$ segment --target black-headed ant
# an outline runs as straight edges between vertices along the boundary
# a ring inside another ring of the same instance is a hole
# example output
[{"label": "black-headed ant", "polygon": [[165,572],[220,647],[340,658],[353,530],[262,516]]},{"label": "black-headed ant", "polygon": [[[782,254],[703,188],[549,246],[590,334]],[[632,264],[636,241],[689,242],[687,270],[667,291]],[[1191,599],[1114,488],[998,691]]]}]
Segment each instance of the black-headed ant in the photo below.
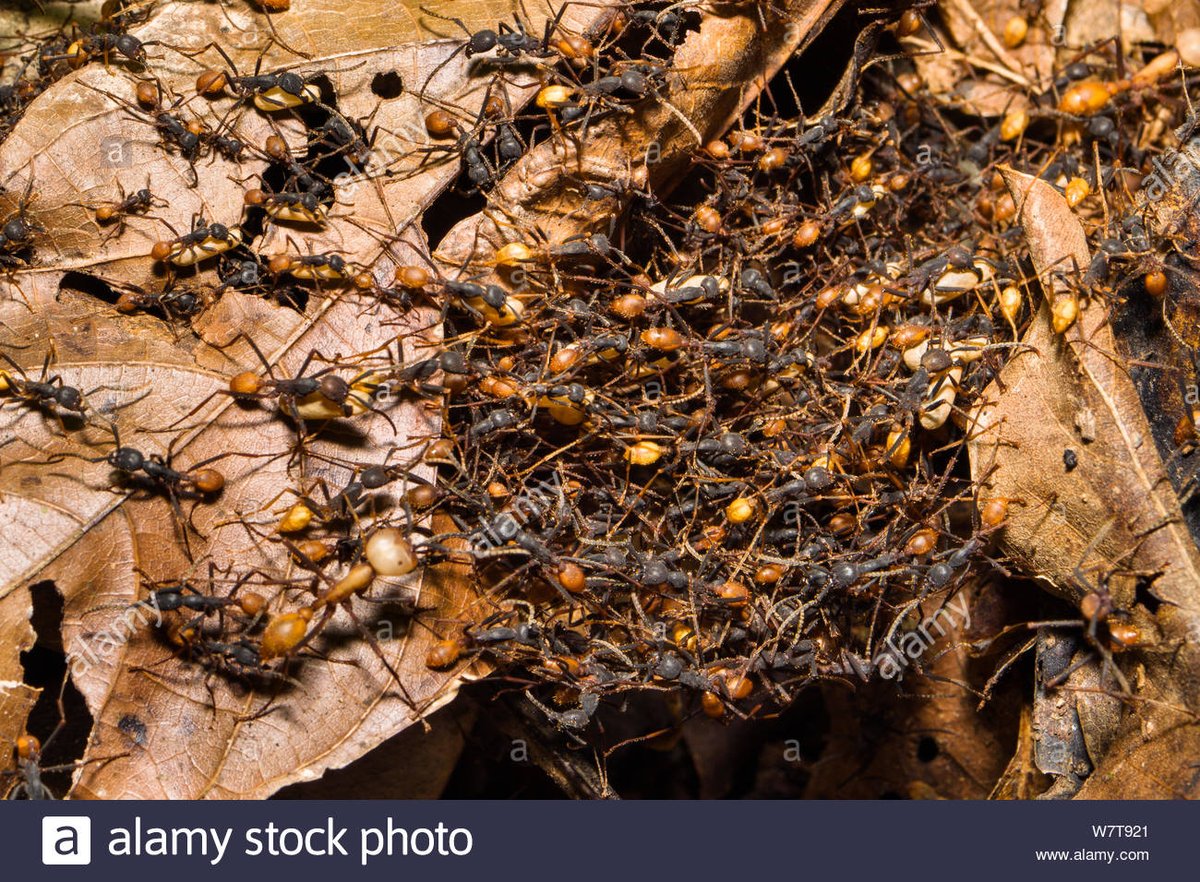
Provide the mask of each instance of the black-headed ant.
[{"label": "black-headed ant", "polygon": [[33,234],[44,230],[41,226],[29,220],[26,213],[31,197],[34,178],[31,173],[25,192],[19,201],[16,210],[0,227],[0,266],[15,265],[20,261],[28,262],[31,255]]},{"label": "black-headed ant", "polygon": [[439,13],[421,5],[420,10],[431,17],[456,24],[467,36],[467,40],[433,69],[422,88],[422,93],[430,81],[460,52],[469,57],[496,49],[498,53],[490,59],[493,64],[534,63],[559,55],[568,60],[586,59],[594,53],[594,48],[586,37],[570,35],[558,40],[551,39],[569,4],[563,4],[552,18],[548,18],[542,37],[531,35],[519,19],[515,19],[515,27],[504,22],[499,23],[497,29],[485,28],[472,32],[461,19]]},{"label": "black-headed ant", "polygon": [[215,151],[232,162],[240,162],[247,146],[240,138],[215,132],[206,132],[201,135],[202,140]]},{"label": "black-headed ant", "polygon": [[219,223],[206,223],[202,217],[196,217],[191,232],[176,237],[175,239],[156,242],[152,248],[151,255],[154,260],[162,262],[169,262],[177,266],[189,266],[237,247],[242,241],[241,231],[236,227],[228,227]]},{"label": "black-headed ant", "polygon": [[271,112],[298,107],[305,104],[320,103],[321,95],[319,87],[294,71],[280,71],[264,74],[260,73],[262,54],[257,60],[254,75],[244,76],[239,74],[237,67],[223,47],[216,43],[212,43],[196,52],[187,54],[192,57],[210,48],[215,48],[225,61],[232,74],[213,69],[204,70],[198,77],[196,83],[197,93],[208,96],[216,96],[229,89],[241,100],[251,100],[260,111]]},{"label": "black-headed ant", "polygon": [[170,455],[146,454],[135,448],[122,445],[115,423],[112,427],[116,447],[107,455],[87,460],[93,462],[106,462],[120,473],[124,479],[136,481],[145,480],[174,494],[186,493],[200,496],[211,497],[221,492],[225,483],[224,475],[215,469],[203,467],[229,454],[221,454],[208,459],[186,471],[178,471],[170,465]]},{"label": "black-headed ant", "polygon": [[141,109],[127,100],[108,91],[84,84],[88,88],[110,99],[151,124],[158,130],[165,142],[174,145],[182,158],[189,163],[191,180],[189,185],[193,187],[198,183],[194,165],[204,144],[205,127],[197,120],[186,122],[173,112],[184,100],[178,97],[169,107],[163,107],[161,85],[147,81],[137,83],[135,94],[137,103],[146,109]]},{"label": "black-headed ant", "polygon": [[184,497],[200,501],[211,500],[223,491],[225,484],[225,475],[209,464],[234,454],[230,452],[221,453],[202,461],[182,472],[171,465],[172,455],[170,446],[166,455],[148,454],[134,447],[122,445],[118,429],[115,423],[108,425],[113,434],[115,446],[109,453],[96,457],[88,457],[75,452],[60,452],[51,455],[44,463],[53,464],[68,458],[75,458],[94,463],[104,462],[113,468],[127,487],[140,487],[165,492],[176,517],[186,553],[191,557],[188,524],[179,504],[179,499]]},{"label": "black-headed ant", "polygon": [[309,144],[310,150],[322,147],[330,148],[329,156],[342,154],[353,163],[364,165],[370,157],[373,135],[367,135],[366,128],[372,123],[369,117],[364,125],[350,120],[334,109],[330,109],[329,118],[317,129],[312,131]]},{"label": "black-headed ant", "polygon": [[[176,612],[191,614],[191,618],[181,625],[173,622],[168,630],[169,634],[197,633],[203,620],[215,612],[220,618],[220,634],[226,633],[225,612],[239,613],[239,631],[244,632],[254,627],[266,612],[268,599],[256,591],[240,592],[254,572],[249,572],[240,576],[226,595],[200,592],[187,578],[166,582],[150,582],[151,590],[146,598],[134,604],[131,609],[149,610],[154,616],[154,624],[161,627],[166,623],[162,614]],[[208,589],[212,591],[217,581],[215,564],[209,562]]]},{"label": "black-headed ant", "polygon": [[103,56],[106,66],[116,55],[138,65],[144,65],[146,61],[145,43],[135,36],[125,33],[90,33],[82,36],[72,42],[59,54],[43,54],[40,59],[43,65],[50,66],[59,61],[66,61],[73,68],[79,67],[98,56]]},{"label": "black-headed ant", "polygon": [[4,352],[0,352],[0,359],[12,367],[16,373],[0,368],[0,393],[6,393],[35,408],[51,411],[62,423],[64,411],[74,418],[83,419],[86,407],[85,397],[78,388],[65,384],[59,375],[49,373],[53,353],[47,352],[38,380],[31,380],[16,362]]}]

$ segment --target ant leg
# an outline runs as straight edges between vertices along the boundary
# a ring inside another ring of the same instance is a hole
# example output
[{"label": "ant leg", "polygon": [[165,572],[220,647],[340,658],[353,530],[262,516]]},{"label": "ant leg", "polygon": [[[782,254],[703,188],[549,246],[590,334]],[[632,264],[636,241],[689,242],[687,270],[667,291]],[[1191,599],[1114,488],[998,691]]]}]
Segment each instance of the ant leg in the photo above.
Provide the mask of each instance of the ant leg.
[{"label": "ant leg", "polygon": [[0,359],[8,363],[13,368],[18,371],[23,381],[28,382],[28,376],[22,367],[18,364],[4,351],[0,351]]},{"label": "ant leg", "polygon": [[376,656],[385,667],[396,683],[403,697],[404,702],[414,713],[418,713],[418,709],[411,695],[405,687],[399,674],[385,656],[375,637],[365,626],[351,607],[348,601],[344,606],[350,617]]},{"label": "ant leg", "polygon": [[182,538],[185,554],[190,565],[195,562],[190,543],[189,528],[190,518],[184,516],[183,512],[176,493],[174,489],[168,485],[164,485],[166,493],[174,515],[174,526]]},{"label": "ant leg", "polygon": [[467,50],[470,44],[470,40],[473,35],[463,22],[457,18],[444,16],[421,5],[421,11],[440,20],[455,22],[469,38],[456,48],[434,68],[416,93],[418,100],[424,100],[425,93],[429,85],[440,72],[445,67],[456,57]]}]

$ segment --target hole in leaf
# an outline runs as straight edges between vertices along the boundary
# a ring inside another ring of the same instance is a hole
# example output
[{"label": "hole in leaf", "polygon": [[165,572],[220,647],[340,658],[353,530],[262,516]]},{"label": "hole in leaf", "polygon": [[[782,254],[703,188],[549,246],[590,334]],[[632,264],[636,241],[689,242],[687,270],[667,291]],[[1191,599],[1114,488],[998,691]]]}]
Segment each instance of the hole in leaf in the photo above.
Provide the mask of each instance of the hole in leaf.
[{"label": "hole in leaf", "polygon": [[[485,196],[478,192],[464,193],[452,186],[435,200],[424,213],[422,219],[422,227],[430,243],[440,243],[443,238],[457,223],[483,210],[488,205]],[[468,183],[464,175],[460,180],[464,183]]]},{"label": "hole in leaf", "polygon": [[399,73],[394,71],[376,73],[371,81],[370,88],[373,94],[385,100],[389,100],[399,97],[403,92],[403,82]]},{"label": "hole in leaf", "polygon": [[[41,766],[69,765],[83,755],[92,725],[92,718],[81,695],[70,680],[66,656],[63,651],[61,633],[64,605],[63,600],[52,581],[42,581],[30,586],[33,610],[30,620],[38,639],[33,648],[20,654],[25,683],[42,690],[26,724],[26,731],[42,740],[43,752]],[[57,796],[62,796],[69,789],[72,768],[61,771],[43,773],[43,783]],[[58,701],[60,689],[62,693],[63,715],[59,714]],[[55,734],[61,720],[63,727]]]},{"label": "hole in leaf", "polygon": [[1144,606],[1151,615],[1155,615],[1163,602],[1153,594],[1152,587],[1152,579],[1144,578],[1138,578],[1135,587],[1135,597],[1134,604]]},{"label": "hole in leaf", "polygon": [[920,739],[917,748],[917,757],[920,762],[927,763],[935,759],[940,753],[939,745],[933,737],[925,736]]},{"label": "hole in leaf", "polygon": [[64,274],[59,286],[60,290],[68,290],[83,294],[100,300],[110,305],[115,305],[120,295],[116,290],[99,278],[82,273],[70,271]]}]

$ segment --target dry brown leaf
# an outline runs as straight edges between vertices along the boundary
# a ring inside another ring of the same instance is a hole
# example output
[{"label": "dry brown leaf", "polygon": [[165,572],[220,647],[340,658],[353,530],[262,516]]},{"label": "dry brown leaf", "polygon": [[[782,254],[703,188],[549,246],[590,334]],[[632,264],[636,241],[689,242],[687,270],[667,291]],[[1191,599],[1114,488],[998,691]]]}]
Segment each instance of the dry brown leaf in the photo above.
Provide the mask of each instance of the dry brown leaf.
[{"label": "dry brown leaf", "polygon": [[1034,761],[1034,740],[1031,722],[1031,712],[1028,706],[1022,706],[1020,711],[1019,730],[1016,748],[1004,772],[995,785],[989,798],[998,799],[1029,800],[1045,791],[1047,784],[1045,777],[1038,769]]},{"label": "dry brown leaf", "polygon": [[[1064,28],[1062,56],[1066,56],[1071,47],[1077,47],[1106,40],[1119,33],[1126,48],[1135,43],[1152,41],[1156,38],[1155,30],[1145,8],[1136,3],[1111,3],[1106,0],[1069,0],[1061,20]],[[1185,2],[1174,5],[1185,6]]]},{"label": "dry brown leaf", "polygon": [[[815,765],[805,795],[812,798],[873,798],[882,793],[907,794],[913,798],[978,799],[986,797],[1004,768],[1011,750],[1003,720],[1008,716],[1009,696],[1004,695],[981,714],[976,692],[991,670],[993,662],[972,660],[966,644],[978,635],[994,632],[1011,597],[1005,598],[993,583],[978,583],[961,588],[952,601],[955,609],[970,609],[970,624],[956,616],[921,663],[924,670],[909,669],[899,683],[894,681],[852,691],[843,684],[829,684],[823,691],[832,722],[825,752]],[[928,601],[915,616],[929,617],[939,605]]]},{"label": "dry brown leaf", "polygon": [[[137,566],[154,578],[177,577],[188,567],[169,504],[159,496],[113,492],[109,466],[70,458],[46,466],[52,454],[100,456],[112,448],[111,435],[95,425],[63,435],[54,422],[19,405],[0,410],[0,525],[21,539],[0,552],[0,601],[10,608],[28,583],[51,578],[65,598],[64,636],[76,681],[96,720],[87,758],[126,757],[80,768],[75,793],[103,797],[259,797],[349,762],[451,698],[458,673],[431,673],[423,661],[434,635],[424,627],[382,645],[420,711],[408,708],[384,668],[341,615],[318,647],[343,664],[310,660],[296,667],[270,715],[248,720],[270,697],[216,681],[211,698],[199,669],[179,664],[145,627],[129,627],[124,610],[138,598]],[[233,226],[242,214],[242,192],[266,164],[253,157],[238,167],[212,155],[196,162],[197,187],[190,188],[188,163],[162,146],[151,124],[108,94],[133,98],[133,78],[119,65],[90,64],[64,78],[35,101],[0,150],[0,212],[7,216],[33,177],[30,219],[42,226],[32,266],[16,271],[0,292],[0,346],[34,372],[52,342],[63,381],[85,391],[98,416],[116,418],[125,444],[160,453],[170,435],[145,432],[177,423],[240,369],[259,367],[239,331],[248,329],[277,370],[291,376],[312,349],[331,357],[366,351],[404,335],[404,358],[412,358],[422,338],[436,340],[435,312],[421,309],[402,315],[343,296],[314,295],[305,313],[234,295],[197,320],[201,339],[181,336],[153,317],[119,315],[67,270],[114,284],[150,287],[160,275],[147,253],[166,228],[152,218],[132,219],[123,235],[108,238],[92,221],[87,206],[146,185],[170,205],[152,212],[183,232],[196,214]],[[426,81],[462,42],[453,25],[435,20],[437,39],[418,22],[417,2],[389,7],[338,0],[298,0],[289,14],[273,16],[275,43],[265,53],[262,68],[324,73],[335,89],[342,112],[353,118],[373,117],[391,146],[377,142],[372,164],[342,188],[329,224],[319,235],[276,229],[255,250],[338,251],[388,283],[392,267],[428,250],[417,223],[422,211],[459,171],[453,155],[422,170],[425,106],[412,95],[414,88],[473,117],[488,78],[466,76],[467,60],[461,52]],[[211,49],[189,59],[217,33],[242,73],[249,73],[271,34],[264,17],[243,4],[164,3],[134,33],[149,44],[150,67],[168,95],[183,96],[180,114],[230,119],[245,142],[259,145],[271,130],[265,115],[194,96],[195,74],[221,61]],[[219,499],[190,513],[200,536],[191,549],[201,575],[208,561],[284,575],[289,565],[276,544],[256,539],[246,524],[268,533],[286,502],[286,458],[232,456],[220,461],[228,483]],[[235,407],[220,395],[191,417],[173,452],[179,467],[222,453],[288,450],[295,431],[269,409]],[[414,403],[389,409],[397,434],[381,417],[360,418],[314,442],[312,451],[349,462],[376,462],[384,450],[438,434],[437,413]],[[416,582],[376,588],[417,601],[431,621],[459,618],[472,593],[461,573],[437,569]],[[1,670],[19,672],[16,653],[27,640],[28,625],[17,615],[5,627]],[[472,27],[507,19],[508,4],[479,2],[455,11]],[[374,75],[399,71],[407,91],[387,102],[370,91]],[[23,718],[29,696],[18,692],[0,696],[0,719]],[[127,167],[104,165],[101,157],[116,143],[132,158]],[[565,18],[568,28],[602,10],[576,4]],[[341,487],[347,471],[317,466],[316,474]],[[303,132],[284,122],[284,134],[296,145]],[[394,175],[367,182],[386,163]],[[310,54],[301,64],[283,45]]]},{"label": "dry brown leaf", "polygon": [[1200,26],[1200,3],[1195,0],[1143,0],[1142,6],[1149,19],[1158,40],[1169,46],[1175,42],[1181,33]]},{"label": "dry brown leaf", "polygon": [[1029,21],[1016,0],[949,0],[939,7],[942,27],[935,32],[925,29],[904,41],[918,52],[911,57],[924,84],[922,95],[973,115],[995,117],[1028,104],[1026,94],[1029,84],[1049,84],[1056,56],[1051,37],[1038,21],[1030,22],[1025,40],[1016,47],[1008,46],[1003,39],[1005,27],[1014,17]]},{"label": "dry brown leaf", "polygon": [[[29,591],[23,588],[0,599],[0,630],[4,643],[4,651],[0,655],[0,743],[7,745],[15,743],[16,738],[25,733],[25,722],[41,691],[27,685],[23,680],[24,673],[19,654],[32,648],[35,641],[35,634],[30,622],[32,603]],[[0,757],[0,773],[15,768],[15,751],[5,749]],[[10,787],[15,785],[16,781],[6,781],[0,792],[1,798]]]},{"label": "dry brown leaf", "polygon": [[[1052,334],[1047,306],[1043,305],[1026,338],[1027,349],[1014,356],[984,395],[969,443],[973,476],[983,483],[985,496],[1014,499],[1000,539],[1007,554],[1058,594],[1076,603],[1104,577],[1117,607],[1130,610],[1147,643],[1122,663],[1137,693],[1128,700],[1117,733],[1084,732],[1088,742],[1115,738],[1081,792],[1085,797],[1194,794],[1197,782],[1182,759],[1200,751],[1200,726],[1196,721],[1200,680],[1200,560],[1155,446],[1141,404],[1116,347],[1104,302],[1093,300],[1063,337]],[[1001,171],[1016,201],[1036,269],[1046,291],[1061,294],[1075,268],[1087,266],[1090,258],[1083,229],[1059,192],[1041,180],[1005,168]],[[1154,614],[1135,597],[1135,579],[1120,577],[1131,572],[1151,577],[1150,591],[1162,603]],[[1104,700],[1103,692],[1077,691],[1083,719],[1100,718],[1087,710],[1089,695]],[[1068,472],[1063,462],[1063,450],[1074,450],[1079,466]],[[1081,424],[1095,441],[1084,441]]]},{"label": "dry brown leaf", "polygon": [[428,720],[429,728],[414,726],[405,729],[345,768],[330,771],[319,780],[292,785],[277,793],[275,799],[435,799],[441,796],[467,744],[467,737],[477,717],[476,706],[469,702],[454,702],[434,713]]}]

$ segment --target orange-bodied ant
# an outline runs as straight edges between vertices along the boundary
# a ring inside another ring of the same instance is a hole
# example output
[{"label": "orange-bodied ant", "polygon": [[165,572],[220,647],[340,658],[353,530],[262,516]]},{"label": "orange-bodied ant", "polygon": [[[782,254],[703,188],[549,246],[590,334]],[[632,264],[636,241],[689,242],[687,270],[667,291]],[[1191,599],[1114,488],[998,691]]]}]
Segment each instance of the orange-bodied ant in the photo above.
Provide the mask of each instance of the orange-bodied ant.
[{"label": "orange-bodied ant", "polygon": [[234,248],[242,243],[242,234],[239,228],[217,223],[206,223],[202,217],[195,217],[192,230],[173,239],[156,242],[152,247],[151,255],[154,260],[162,262],[169,262],[177,266],[190,266]]},{"label": "orange-bodied ant", "polygon": [[379,412],[370,404],[370,396],[374,386],[372,372],[363,372],[348,381],[334,373],[338,365],[333,364],[310,375],[305,375],[313,360],[330,361],[315,349],[308,353],[294,377],[278,378],[272,366],[252,339],[245,337],[248,343],[266,369],[266,379],[251,371],[245,371],[232,377],[225,393],[244,401],[277,398],[280,409],[299,423],[306,419],[332,419],[340,416],[347,417],[368,411]]},{"label": "orange-bodied ant", "polygon": [[[278,649],[277,655],[293,652],[310,641],[323,631],[339,607],[343,608],[374,654],[392,677],[409,707],[415,709],[415,704],[402,679],[379,645],[377,640],[353,609],[352,602],[356,596],[367,601],[366,593],[377,577],[404,577],[418,569],[420,559],[417,551],[403,530],[385,526],[374,528],[362,546],[363,560],[352,564],[342,576],[335,581],[321,572],[300,546],[286,542],[292,553],[306,569],[312,570],[325,585],[313,603],[297,612],[277,617],[274,643],[267,640],[271,625],[264,632],[262,651]],[[309,624],[319,611],[323,614],[310,629]]]},{"label": "orange-bodied ant", "polygon": [[[272,194],[256,188],[245,192],[244,201],[247,206],[262,207],[270,218],[279,221],[287,221],[320,225],[325,223],[327,215],[327,207],[322,201],[323,193],[314,190],[304,191],[285,191]],[[340,256],[341,265],[329,267],[335,278],[344,278],[345,265]],[[289,258],[289,264],[285,270],[296,276],[295,268],[304,266],[302,257],[298,265]],[[337,255],[327,256],[324,262],[329,263]]]},{"label": "orange-bodied ant", "polygon": [[17,774],[21,777],[4,798],[12,800],[23,798],[31,800],[52,800],[56,797],[43,782],[41,776],[43,771],[64,770],[73,766],[40,768],[42,745],[39,739],[29,734],[18,736],[15,743]]},{"label": "orange-bodied ant", "polygon": [[[398,685],[406,703],[415,709],[415,705],[396,670],[384,655],[373,636],[349,606],[352,598],[365,592],[377,574],[368,563],[353,565],[345,576],[319,593],[314,603],[293,611],[277,613],[269,618],[257,640],[242,638],[234,641],[215,639],[198,639],[194,629],[187,632],[181,644],[191,652],[197,653],[202,661],[222,663],[241,675],[264,674],[282,676],[282,671],[275,671],[269,665],[276,660],[285,664],[297,655],[323,631],[338,606],[343,606],[376,655]],[[321,609],[324,613],[314,626],[313,619]],[[253,715],[260,716],[267,712],[269,705]],[[411,559],[415,569],[415,553]]]},{"label": "orange-bodied ant", "polygon": [[172,287],[167,287],[162,291],[150,292],[134,287],[121,292],[115,305],[118,312],[128,315],[141,311],[159,311],[170,319],[186,319],[196,314],[204,305],[204,298],[195,291],[183,288],[177,290]]},{"label": "orange-bodied ant", "polygon": [[[187,577],[164,582],[149,581],[150,590],[147,597],[133,604],[130,609],[149,610],[169,643],[186,657],[206,662],[216,660],[233,661],[238,669],[262,669],[262,662],[288,653],[294,647],[287,642],[287,624],[293,620],[286,614],[270,615],[262,631],[263,648],[257,647],[248,636],[265,617],[270,600],[258,591],[240,591],[248,584],[258,587],[274,584],[296,589],[305,588],[294,580],[268,580],[261,582],[249,582],[258,571],[252,570],[237,576],[228,594],[218,595],[213,592],[218,581],[216,565],[210,561],[207,581],[209,593],[202,591]],[[214,612],[220,619],[215,631],[203,628],[202,622]],[[195,613],[192,617],[183,620],[165,617],[165,613]],[[226,620],[226,613],[234,613],[237,630],[231,631]]]},{"label": "orange-bodied ant", "polygon": [[[307,281],[349,283],[357,274],[353,267],[341,255],[334,253],[324,253],[295,255],[281,253],[272,256],[268,262],[268,270],[274,275],[288,274],[295,278]],[[298,205],[294,202],[293,209]]]},{"label": "orange-bodied ant", "polygon": [[107,233],[102,243],[121,235],[126,227],[126,219],[132,215],[144,215],[153,207],[165,207],[168,203],[154,196],[149,187],[149,180],[146,186],[127,194],[119,180],[117,183],[119,196],[117,200],[102,202],[88,207],[92,210],[96,221],[99,225],[106,226],[112,225],[112,229]]},{"label": "orange-bodied ant", "polygon": [[222,94],[227,88],[235,94],[240,101],[251,100],[258,109],[269,113],[313,103],[323,107],[320,88],[312,81],[316,75],[312,74],[306,76],[286,70],[264,74],[260,72],[263,55],[259,54],[253,75],[247,76],[241,75],[233,61],[223,47],[214,42],[194,52],[184,53],[191,58],[211,48],[215,48],[225,61],[232,74],[214,69],[206,69],[197,76],[196,89],[198,94],[213,97]]}]

